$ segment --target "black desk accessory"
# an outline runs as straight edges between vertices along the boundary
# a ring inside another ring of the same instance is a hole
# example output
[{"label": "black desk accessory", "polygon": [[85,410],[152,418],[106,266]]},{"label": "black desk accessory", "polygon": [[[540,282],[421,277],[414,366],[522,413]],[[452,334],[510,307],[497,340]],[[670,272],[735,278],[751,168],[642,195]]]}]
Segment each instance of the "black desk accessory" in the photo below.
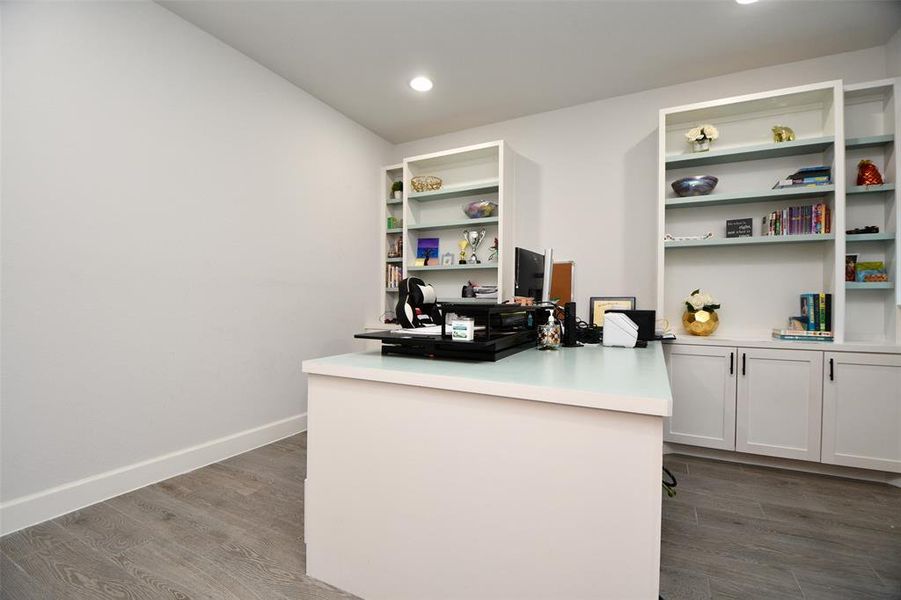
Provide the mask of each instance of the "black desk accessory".
[{"label": "black desk accessory", "polygon": [[[396,355],[469,360],[476,361],[496,361],[535,346],[540,318],[538,307],[527,307],[510,304],[457,303],[440,303],[442,334],[424,335],[415,333],[415,327],[407,334],[403,329],[367,332],[356,334],[354,338],[382,341],[382,355]],[[450,314],[473,318],[475,329],[473,341],[453,341],[449,333],[445,317]]]},{"label": "black desk accessory", "polygon": [[583,345],[579,342],[578,335],[578,329],[576,313],[576,302],[566,302],[564,309],[563,338],[563,347],[580,347]]}]

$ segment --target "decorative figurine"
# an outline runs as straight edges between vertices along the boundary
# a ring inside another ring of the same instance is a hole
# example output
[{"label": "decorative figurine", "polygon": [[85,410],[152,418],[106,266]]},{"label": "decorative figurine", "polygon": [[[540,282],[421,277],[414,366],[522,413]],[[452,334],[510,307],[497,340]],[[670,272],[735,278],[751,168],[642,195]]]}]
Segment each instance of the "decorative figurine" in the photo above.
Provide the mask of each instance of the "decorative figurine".
[{"label": "decorative figurine", "polygon": [[488,258],[488,262],[496,262],[498,259],[498,252],[499,248],[498,243],[498,238],[495,237],[493,245],[490,248],[491,251]]},{"label": "decorative figurine", "polygon": [[468,261],[469,264],[481,264],[481,263],[476,254],[479,246],[482,242],[487,232],[484,228],[478,231],[474,230],[464,230],[463,234],[467,241],[472,251]]},{"label": "decorative figurine", "polygon": [[694,128],[686,133],[686,138],[692,145],[694,152],[701,152],[710,150],[710,143],[719,137],[718,131],[713,125],[705,124]]},{"label": "decorative figurine", "polygon": [[790,127],[779,125],[772,126],[773,141],[777,143],[792,141],[796,139],[794,131]]},{"label": "decorative figurine", "polygon": [[869,160],[861,160],[858,164],[857,186],[883,185],[884,181],[883,178],[875,164]]},{"label": "decorative figurine", "polygon": [[459,264],[467,264],[466,257],[466,249],[468,245],[468,242],[466,238],[466,232],[464,232],[464,239],[458,240],[458,246],[460,250],[459,259]]}]

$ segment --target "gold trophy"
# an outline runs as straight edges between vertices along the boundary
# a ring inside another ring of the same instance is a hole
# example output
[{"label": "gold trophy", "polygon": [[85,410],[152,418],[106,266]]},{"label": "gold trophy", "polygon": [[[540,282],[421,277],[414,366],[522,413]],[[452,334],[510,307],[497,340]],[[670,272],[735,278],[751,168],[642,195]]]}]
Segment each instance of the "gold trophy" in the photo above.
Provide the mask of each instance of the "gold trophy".
[{"label": "gold trophy", "polygon": [[466,257],[466,249],[468,245],[467,239],[462,239],[458,241],[458,246],[460,250],[459,260],[459,264],[467,264]]}]

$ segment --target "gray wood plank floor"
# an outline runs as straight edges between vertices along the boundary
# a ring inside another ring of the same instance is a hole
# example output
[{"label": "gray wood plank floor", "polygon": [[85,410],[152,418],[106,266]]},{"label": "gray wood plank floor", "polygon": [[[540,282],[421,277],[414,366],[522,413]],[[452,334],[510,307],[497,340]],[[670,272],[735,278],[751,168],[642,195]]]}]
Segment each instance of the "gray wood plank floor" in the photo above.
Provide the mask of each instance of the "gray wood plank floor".
[{"label": "gray wood plank floor", "polygon": [[[1,600],[94,599],[328,600],[354,597],[306,576],[303,540],[303,482],[306,460],[306,434],[301,434],[242,455],[75,512],[0,539],[0,596]],[[901,599],[901,490],[889,486],[670,455],[664,461],[679,479],[678,496],[663,500],[661,592],[666,600],[705,598]]]}]

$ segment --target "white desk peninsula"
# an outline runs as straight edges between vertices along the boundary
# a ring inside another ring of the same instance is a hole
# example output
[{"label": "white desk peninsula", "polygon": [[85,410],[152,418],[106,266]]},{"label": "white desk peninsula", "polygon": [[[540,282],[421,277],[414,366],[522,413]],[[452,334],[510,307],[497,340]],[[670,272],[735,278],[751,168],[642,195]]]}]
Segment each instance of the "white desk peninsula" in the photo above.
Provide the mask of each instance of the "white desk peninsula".
[{"label": "white desk peninsula", "polygon": [[641,350],[589,346],[550,352],[529,350],[490,364],[388,356],[373,351],[305,361],[302,369],[309,374],[308,459],[305,500],[305,533],[307,574],[369,600],[514,599],[657,599],[659,575],[661,500],[662,419],[671,414],[671,394],[660,343]]}]

